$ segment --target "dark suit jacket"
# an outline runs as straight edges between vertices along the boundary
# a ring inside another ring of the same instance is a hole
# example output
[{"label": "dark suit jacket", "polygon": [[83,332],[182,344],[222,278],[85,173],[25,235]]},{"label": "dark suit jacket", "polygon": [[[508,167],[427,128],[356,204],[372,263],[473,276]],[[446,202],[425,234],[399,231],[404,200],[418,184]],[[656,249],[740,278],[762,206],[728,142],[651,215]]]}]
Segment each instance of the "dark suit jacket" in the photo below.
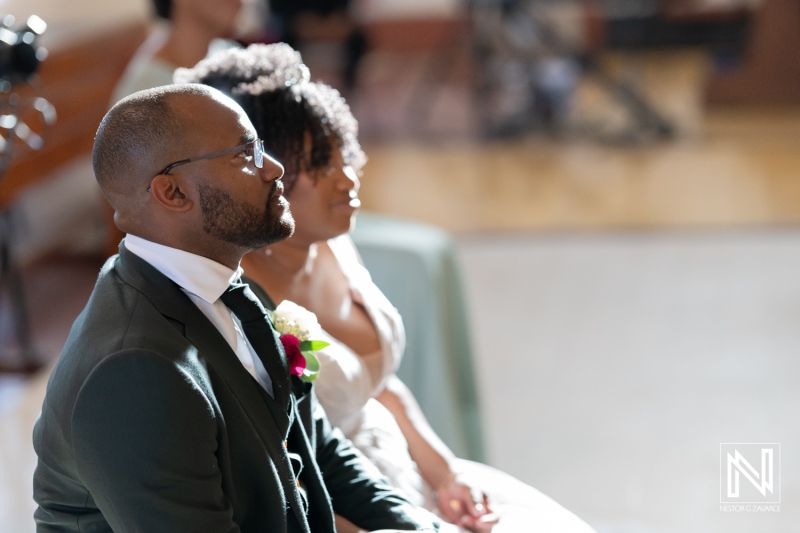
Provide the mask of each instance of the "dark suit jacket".
[{"label": "dark suit jacket", "polygon": [[364,528],[426,529],[436,527],[380,478],[379,474],[337,430],[332,430],[310,386],[292,377],[294,394],[288,412],[283,411],[244,368],[219,332],[179,287],[146,262],[122,247],[104,266],[88,304],[74,324],[63,352],[50,379],[40,418],[34,428],[34,446],[40,460],[34,475],[34,498],[40,506],[35,513],[38,531],[87,532],[334,532],[332,509]]}]

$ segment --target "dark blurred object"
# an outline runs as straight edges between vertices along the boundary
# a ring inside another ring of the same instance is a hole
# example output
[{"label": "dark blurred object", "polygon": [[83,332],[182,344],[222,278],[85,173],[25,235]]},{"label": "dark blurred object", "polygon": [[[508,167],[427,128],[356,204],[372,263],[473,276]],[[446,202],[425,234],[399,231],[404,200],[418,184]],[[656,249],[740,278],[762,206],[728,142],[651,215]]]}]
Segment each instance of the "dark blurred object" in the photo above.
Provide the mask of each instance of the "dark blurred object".
[{"label": "dark blurred object", "polygon": [[345,89],[351,93],[357,84],[358,66],[367,49],[367,40],[365,32],[349,12],[349,0],[270,0],[271,27],[276,34],[277,40],[285,42],[302,53],[305,44],[321,42],[341,46],[342,70]]},{"label": "dark blurred object", "polygon": [[[713,9],[700,7],[702,3],[679,0],[669,0],[620,3],[618,0],[599,0],[599,4],[604,10],[607,21],[606,26],[606,47],[614,49],[630,49],[684,47],[707,47],[742,50],[747,40],[752,20],[752,10],[733,2],[729,8],[718,7]],[[632,9],[633,5],[638,5],[638,9]]]},{"label": "dark blurred object", "polygon": [[[0,325],[9,330],[7,334],[15,336],[16,350],[10,350],[7,343],[3,341],[4,349],[0,354],[0,374],[11,373],[34,374],[42,365],[40,358],[33,345],[29,324],[29,320],[21,274],[21,270],[14,260],[10,244],[13,234],[13,218],[9,210],[4,209],[0,211],[0,311],[2,311]],[[10,319],[4,318],[10,310]],[[8,359],[17,359],[9,364]]]},{"label": "dark blurred object", "polygon": [[37,71],[40,62],[46,58],[47,52],[45,48],[37,46],[36,40],[46,29],[46,23],[36,15],[32,15],[21,29],[16,30],[12,29],[16,19],[10,15],[6,15],[0,23],[0,81],[14,84],[25,81]]},{"label": "dark blurred object", "polygon": [[14,86],[9,84],[4,91],[0,92],[0,179],[1,181],[12,159],[12,155],[18,154],[20,150],[41,150],[44,146],[44,137],[47,129],[56,122],[56,113],[54,107],[45,99],[34,94],[21,95],[12,91]]},{"label": "dark blurred object", "polygon": [[16,90],[17,86],[31,81],[41,62],[48,55],[45,48],[37,46],[37,39],[46,29],[47,25],[42,19],[35,15],[30,16],[24,26],[16,31],[12,29],[15,19],[12,15],[6,15],[0,23],[0,181],[4,175],[13,154],[20,140],[25,149],[40,150],[44,143],[43,135],[46,129],[56,121],[56,115],[53,106],[46,100],[36,95],[36,90],[21,93]]},{"label": "dark blurred object", "polygon": [[631,49],[697,46],[714,46],[742,48],[747,38],[751,20],[749,14],[741,12],[724,15],[717,20],[672,20],[657,16],[640,19],[609,20],[607,30],[607,46],[611,48],[627,48]]},{"label": "dark blurred object", "polygon": [[[45,49],[37,46],[37,39],[47,28],[42,18],[32,15],[21,29],[15,30],[11,28],[15,21],[13,16],[7,15],[0,24],[0,184],[14,154],[21,149],[40,150],[44,145],[44,133],[56,120],[55,110],[47,100],[36,95],[36,90],[17,92],[18,86],[30,82],[47,54]],[[20,363],[13,365],[0,364],[0,373],[33,373],[41,367],[41,362],[32,343],[20,267],[16,263],[13,253],[13,217],[7,205],[3,205],[0,211],[0,287],[8,296],[7,306],[3,301],[3,310],[9,308],[17,343]]]}]

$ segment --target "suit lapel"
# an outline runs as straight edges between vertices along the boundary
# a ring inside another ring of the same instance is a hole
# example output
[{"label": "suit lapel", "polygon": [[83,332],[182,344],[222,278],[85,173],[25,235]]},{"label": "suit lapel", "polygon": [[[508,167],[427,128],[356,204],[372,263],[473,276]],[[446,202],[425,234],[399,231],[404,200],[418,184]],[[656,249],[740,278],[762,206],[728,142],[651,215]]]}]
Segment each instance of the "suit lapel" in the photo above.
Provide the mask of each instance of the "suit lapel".
[{"label": "suit lapel", "polygon": [[290,448],[298,453],[305,466],[302,477],[306,487],[309,507],[308,519],[313,531],[335,531],[333,512],[330,504],[331,500],[318,465],[316,461],[316,449],[311,439],[315,438],[314,434],[309,435],[306,428],[314,428],[311,400],[311,383],[305,383],[293,376],[292,381],[297,410],[297,416],[304,422],[295,424],[291,427],[289,436]]},{"label": "suit lapel", "polygon": [[116,267],[118,273],[123,280],[141,292],[163,314],[183,324],[185,337],[206,361],[216,369],[250,420],[264,446],[277,465],[284,493],[298,520],[305,530],[309,530],[306,514],[283,442],[287,440],[291,423],[295,421],[296,403],[292,397],[288,413],[283,411],[275,401],[255,380],[242,365],[231,348],[216,328],[179,287],[151,265],[120,245],[120,252]]},{"label": "suit lapel", "polygon": [[[199,327],[186,323],[186,337],[220,374],[237,399],[256,430],[263,444],[276,463],[285,495],[299,522],[307,527],[306,511],[296,484],[295,478],[286,449],[283,443],[287,441],[290,426],[295,416],[290,417],[244,368],[225,340],[214,327]],[[290,406],[290,413],[294,414],[294,400]],[[197,314],[205,318],[198,309]]]}]

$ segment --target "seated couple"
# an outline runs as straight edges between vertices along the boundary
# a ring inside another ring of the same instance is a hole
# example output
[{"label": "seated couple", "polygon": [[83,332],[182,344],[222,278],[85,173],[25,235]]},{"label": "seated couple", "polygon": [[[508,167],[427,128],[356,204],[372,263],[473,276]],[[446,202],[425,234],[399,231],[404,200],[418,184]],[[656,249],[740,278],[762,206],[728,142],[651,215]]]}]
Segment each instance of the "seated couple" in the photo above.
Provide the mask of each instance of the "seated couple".
[{"label": "seated couple", "polygon": [[[115,222],[128,236],[105,266],[87,306],[77,320],[51,378],[33,440],[40,460],[33,481],[38,531],[316,531],[436,530],[592,532],[589,526],[536,490],[488,467],[455,459],[428,426],[405,387],[393,376],[402,352],[403,336],[401,318],[371,281],[346,235],[358,207],[359,174],[365,158],[356,138],[357,126],[344,100],[331,88],[311,81],[297,54],[282,44],[226,52],[177,75],[179,81],[199,82],[222,90],[236,101],[202,84],[181,84],[135,93],[112,108],[98,130],[93,155],[96,178],[115,211]],[[290,299],[316,313],[329,346],[318,352],[321,373],[313,386],[291,375],[286,354],[263,308]],[[242,266],[253,284],[242,281]]]}]

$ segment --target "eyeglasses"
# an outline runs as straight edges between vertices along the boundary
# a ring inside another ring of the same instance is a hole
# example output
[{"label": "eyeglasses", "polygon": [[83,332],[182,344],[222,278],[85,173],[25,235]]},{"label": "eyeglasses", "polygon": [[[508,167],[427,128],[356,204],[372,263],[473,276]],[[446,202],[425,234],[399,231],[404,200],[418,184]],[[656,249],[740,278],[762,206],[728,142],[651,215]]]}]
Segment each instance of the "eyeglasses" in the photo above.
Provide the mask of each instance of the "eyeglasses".
[{"label": "eyeglasses", "polygon": [[[170,164],[165,167],[157,175],[167,174],[175,167],[193,162],[198,160],[211,159],[219,157],[239,151],[248,150],[248,155],[252,155],[256,168],[263,169],[264,153],[263,141],[257,138],[249,142],[226,150],[215,152],[178,161]],[[150,192],[151,188],[149,186],[146,192]]]}]

